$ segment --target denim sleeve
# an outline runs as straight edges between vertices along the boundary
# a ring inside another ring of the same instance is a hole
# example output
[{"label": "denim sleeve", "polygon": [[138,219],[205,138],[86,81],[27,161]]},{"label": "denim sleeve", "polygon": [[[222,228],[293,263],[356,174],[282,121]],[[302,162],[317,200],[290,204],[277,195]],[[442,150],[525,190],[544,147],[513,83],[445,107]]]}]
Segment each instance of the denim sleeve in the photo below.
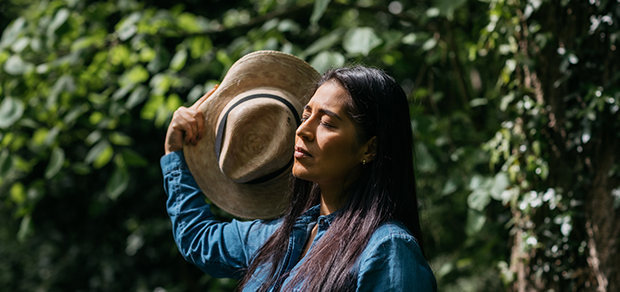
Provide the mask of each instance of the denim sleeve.
[{"label": "denim sleeve", "polygon": [[423,255],[415,239],[411,236],[399,234],[391,234],[375,242],[371,240],[368,244],[372,244],[367,251],[364,252],[358,275],[357,291],[400,291],[423,292],[432,292],[437,291],[436,281],[432,271]]},{"label": "denim sleeve", "polygon": [[203,271],[214,277],[239,278],[247,267],[253,255],[258,249],[276,229],[278,224],[274,221],[270,222],[259,221],[243,222],[235,220],[231,222],[220,222],[216,220],[210,210],[210,205],[206,203],[204,196],[190,172],[181,150],[162,157],[160,162],[164,178],[164,187],[167,194],[167,211],[172,223],[172,228],[174,239],[183,257],[189,262],[193,263]]}]

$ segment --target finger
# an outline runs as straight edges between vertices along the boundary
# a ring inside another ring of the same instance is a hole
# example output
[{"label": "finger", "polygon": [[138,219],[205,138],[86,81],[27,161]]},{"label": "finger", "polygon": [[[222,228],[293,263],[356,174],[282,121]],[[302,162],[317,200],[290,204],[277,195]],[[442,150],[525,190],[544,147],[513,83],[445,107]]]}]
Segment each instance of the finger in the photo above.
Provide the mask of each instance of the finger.
[{"label": "finger", "polygon": [[188,143],[195,139],[198,132],[197,129],[197,122],[194,116],[195,111],[188,109],[184,110],[178,112],[179,116],[177,120],[178,124],[185,133],[185,141]]},{"label": "finger", "polygon": [[204,95],[193,104],[190,108],[195,109],[197,110],[203,102],[207,100],[219,86],[217,83],[213,88]]},{"label": "finger", "polygon": [[198,111],[197,110],[194,116],[194,117],[196,121],[197,141],[201,139],[202,139],[203,134],[204,130],[204,126],[205,122],[202,112]]}]

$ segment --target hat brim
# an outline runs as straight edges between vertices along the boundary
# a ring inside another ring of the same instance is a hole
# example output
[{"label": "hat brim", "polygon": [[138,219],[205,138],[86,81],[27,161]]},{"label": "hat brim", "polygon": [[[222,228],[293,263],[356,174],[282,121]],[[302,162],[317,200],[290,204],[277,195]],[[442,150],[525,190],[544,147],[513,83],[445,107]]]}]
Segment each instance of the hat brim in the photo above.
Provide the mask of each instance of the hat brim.
[{"label": "hat brim", "polygon": [[297,100],[295,108],[301,116],[304,106],[313,94],[317,81],[320,77],[319,73],[307,63],[296,56],[276,51],[258,51],[246,55],[233,64],[217,89],[199,108],[205,118],[203,137],[196,146],[185,144],[183,150],[189,168],[200,188],[210,201],[226,212],[238,217],[248,219],[269,219],[281,215],[288,205],[287,191],[291,175],[290,169],[273,179],[259,184],[246,184],[234,182],[221,171],[215,153],[215,145],[216,127],[220,114],[231,100],[243,93],[261,88],[268,88],[281,91],[281,93]]}]

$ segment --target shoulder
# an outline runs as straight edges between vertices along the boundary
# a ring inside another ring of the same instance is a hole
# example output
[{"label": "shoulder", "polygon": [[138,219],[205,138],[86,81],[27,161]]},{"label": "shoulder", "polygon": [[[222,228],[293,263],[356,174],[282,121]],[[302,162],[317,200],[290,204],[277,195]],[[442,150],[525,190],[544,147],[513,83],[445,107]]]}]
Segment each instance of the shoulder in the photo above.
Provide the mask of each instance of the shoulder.
[{"label": "shoulder", "polygon": [[406,226],[399,221],[393,220],[384,223],[379,226],[375,231],[371,237],[369,244],[374,241],[380,241],[385,240],[389,238],[400,238],[408,240],[414,240],[417,245],[417,240],[407,228]]},{"label": "shoulder", "polygon": [[432,270],[423,255],[417,240],[402,223],[395,221],[390,221],[383,224],[374,232],[359,259],[357,267],[358,291],[436,291],[436,282]]}]

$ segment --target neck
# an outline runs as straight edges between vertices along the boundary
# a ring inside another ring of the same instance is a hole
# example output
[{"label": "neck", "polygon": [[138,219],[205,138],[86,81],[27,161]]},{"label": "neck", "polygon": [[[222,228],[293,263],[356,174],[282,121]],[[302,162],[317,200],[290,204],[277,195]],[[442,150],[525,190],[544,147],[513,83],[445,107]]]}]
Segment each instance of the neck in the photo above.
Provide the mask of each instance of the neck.
[{"label": "neck", "polygon": [[324,188],[323,186],[319,186],[321,190],[320,201],[321,199],[320,206],[320,215],[327,215],[332,213],[336,211],[341,208],[344,203],[345,199],[342,193],[342,188],[335,189],[333,188]]}]

